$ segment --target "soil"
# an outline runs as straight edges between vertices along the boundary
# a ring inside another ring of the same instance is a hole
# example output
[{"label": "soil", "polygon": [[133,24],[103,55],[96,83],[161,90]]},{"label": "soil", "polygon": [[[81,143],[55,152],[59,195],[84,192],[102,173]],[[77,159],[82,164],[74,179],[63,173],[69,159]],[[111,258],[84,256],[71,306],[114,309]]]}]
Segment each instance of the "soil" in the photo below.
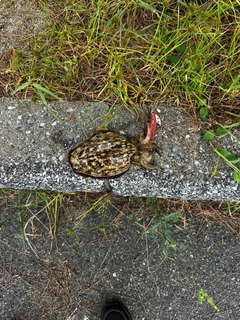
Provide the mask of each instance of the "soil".
[{"label": "soil", "polygon": [[41,17],[41,13],[37,10],[36,1],[34,0],[29,0],[6,1],[2,0],[0,6],[0,36],[1,34],[0,43],[0,57],[7,53],[10,48],[15,47],[19,47],[24,44],[22,38],[31,38],[34,34],[39,29],[43,22]]}]

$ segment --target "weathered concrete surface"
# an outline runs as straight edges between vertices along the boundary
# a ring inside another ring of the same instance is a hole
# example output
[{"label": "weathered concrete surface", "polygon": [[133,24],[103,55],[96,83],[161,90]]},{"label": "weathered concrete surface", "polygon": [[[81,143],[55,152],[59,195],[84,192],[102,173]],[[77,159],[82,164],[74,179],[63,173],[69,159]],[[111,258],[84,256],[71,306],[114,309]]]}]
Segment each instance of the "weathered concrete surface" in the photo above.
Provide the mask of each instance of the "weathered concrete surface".
[{"label": "weathered concrete surface", "polygon": [[[79,176],[73,172],[68,162],[68,152],[75,145],[91,136],[97,126],[105,122],[104,117],[109,110],[109,106],[95,103],[90,104],[53,102],[50,106],[57,111],[60,122],[54,119],[45,106],[39,103],[34,104],[27,100],[19,101],[4,98],[0,100],[0,139],[1,143],[0,156],[0,188],[31,189],[42,189],[64,191],[104,191],[103,181]],[[154,161],[161,169],[150,171],[138,166],[132,166],[128,172],[119,178],[110,181],[114,193],[121,195],[167,197],[189,199],[240,200],[240,187],[234,182],[232,170],[221,161],[217,173],[211,181],[209,178],[216,162],[217,158],[207,142],[202,142],[200,128],[194,125],[192,120],[174,108],[160,107],[162,126],[158,128],[154,139],[161,151],[161,156],[156,155]],[[109,127],[130,137],[138,137],[140,132],[144,130],[147,118],[142,116],[136,123],[136,117],[125,110],[121,110]],[[239,146],[236,141],[227,138],[220,141],[222,147],[233,153],[239,153]]]}]

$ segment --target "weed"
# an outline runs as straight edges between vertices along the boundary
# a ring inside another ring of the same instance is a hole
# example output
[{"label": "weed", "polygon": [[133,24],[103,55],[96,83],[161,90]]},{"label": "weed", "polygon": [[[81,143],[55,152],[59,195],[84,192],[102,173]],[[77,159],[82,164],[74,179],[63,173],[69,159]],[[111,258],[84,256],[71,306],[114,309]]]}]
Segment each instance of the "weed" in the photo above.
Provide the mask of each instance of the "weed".
[{"label": "weed", "polygon": [[163,246],[164,259],[157,265],[159,266],[165,261],[169,259],[174,261],[174,262],[178,267],[184,276],[188,281],[198,292],[198,303],[201,304],[205,298],[209,304],[217,311],[215,312],[220,312],[220,309],[216,305],[213,300],[208,294],[205,290],[201,289],[195,282],[187,273],[178,260],[174,256],[171,252],[172,249],[181,248],[186,248],[186,246],[177,242],[172,238],[170,230],[173,224],[177,222],[181,216],[181,212],[170,213],[172,214],[167,214],[162,205],[156,199],[152,198],[148,198],[145,203],[152,208],[155,213],[154,218],[148,226],[144,232],[144,234],[152,238],[156,241],[160,234]]},{"label": "weed", "polygon": [[231,218],[232,216],[233,218],[234,214],[239,214],[240,212],[240,203],[238,202],[234,202],[226,201],[226,204],[228,209],[228,213]]},{"label": "weed", "polygon": [[[215,152],[218,156],[218,160],[217,161],[214,169],[212,173],[211,178],[216,174],[218,167],[220,158],[224,160],[227,164],[227,165],[233,169],[234,175],[234,179],[239,185],[240,183],[240,170],[237,166],[238,163],[240,163],[240,160],[237,155],[231,153],[227,150],[222,148],[215,148],[211,142],[210,143],[210,144]],[[238,121],[230,125],[226,125],[224,126],[220,124],[217,125],[219,125],[215,131],[211,129],[205,133],[202,139],[204,141],[209,141],[213,139],[213,138],[217,138],[218,140],[228,135],[234,140],[238,143],[240,143],[236,136],[234,136],[230,129],[234,128],[240,125],[240,121]],[[240,117],[239,115],[236,117]]]},{"label": "weed", "polygon": [[155,241],[157,241],[160,235],[162,241],[164,257],[160,264],[161,264],[168,259],[168,252],[170,248],[185,247],[184,245],[179,243],[174,240],[171,234],[171,229],[173,225],[177,223],[182,213],[178,211],[173,213],[167,213],[163,206],[159,200],[154,198],[146,198],[146,205],[151,208],[154,212],[154,216],[150,223],[142,230],[144,230],[143,234],[151,238]]},{"label": "weed", "polygon": [[182,266],[177,259],[175,259],[171,254],[171,258],[178,267],[182,273],[191,285],[197,290],[198,294],[198,303],[201,304],[202,304],[204,299],[206,299],[209,304],[217,311],[215,312],[220,312],[220,310],[215,303],[212,298],[212,297],[209,296],[207,292],[199,287],[191,277],[190,277]]},{"label": "weed", "polygon": [[40,210],[46,209],[47,213],[50,215],[49,220],[51,233],[53,237],[56,237],[58,224],[59,219],[62,212],[63,204],[63,198],[68,194],[57,192],[57,193],[45,191],[34,191],[35,200],[35,204],[34,204],[36,207],[40,205],[45,203],[45,206]]},{"label": "weed", "polygon": [[1,221],[0,222],[0,228],[1,228],[9,221],[16,215],[14,214],[12,214],[10,215]]},{"label": "weed", "polygon": [[[43,191],[30,191],[12,192],[8,191],[8,196],[14,194],[15,199],[13,201],[18,203],[15,207],[15,212],[4,219],[0,223],[0,228],[4,227],[6,223],[10,221],[17,216],[18,216],[20,223],[20,227],[22,236],[22,240],[24,249],[26,249],[26,244],[28,244],[30,248],[34,249],[29,238],[34,235],[34,230],[36,229],[34,226],[34,221],[35,219],[39,221],[38,215],[42,212],[46,212],[46,216],[48,220],[48,225],[44,226],[47,231],[51,237],[56,240],[57,228],[63,205],[63,199],[66,194],[63,193]],[[32,233],[29,233],[27,230],[30,224],[32,227]]]},{"label": "weed", "polygon": [[103,194],[103,195],[99,197],[99,199],[92,204],[90,208],[79,215],[76,219],[76,221],[73,227],[69,229],[66,230],[68,234],[74,234],[75,236],[75,231],[79,226],[81,223],[88,215],[90,213],[94,210],[102,213],[102,222],[100,226],[98,227],[99,231],[104,232],[105,232],[105,219],[107,211],[110,205],[112,205],[111,200],[111,198],[109,194]]}]

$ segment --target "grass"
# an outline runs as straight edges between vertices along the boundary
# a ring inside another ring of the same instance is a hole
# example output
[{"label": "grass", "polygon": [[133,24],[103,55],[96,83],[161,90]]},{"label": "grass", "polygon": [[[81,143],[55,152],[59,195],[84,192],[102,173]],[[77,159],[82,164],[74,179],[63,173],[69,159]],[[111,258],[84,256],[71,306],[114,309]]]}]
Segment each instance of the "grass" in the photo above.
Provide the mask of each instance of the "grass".
[{"label": "grass", "polygon": [[[40,230],[40,233],[45,234],[52,239],[52,242],[56,242],[57,236],[57,231],[59,219],[61,215],[63,207],[63,201],[67,196],[67,194],[57,192],[41,191],[22,191],[0,190],[1,198],[5,202],[9,201],[13,202],[8,209],[12,207],[14,212],[4,218],[0,222],[0,228],[6,228],[9,222],[16,217],[18,217],[22,236],[23,248],[26,249],[27,245],[35,252],[35,250],[31,240],[36,237],[37,230]],[[42,221],[42,214],[45,218],[43,219],[44,223]]]},{"label": "grass", "polygon": [[[183,1],[153,1],[149,0],[107,1],[80,1],[76,0],[58,1],[38,0],[38,5],[46,20],[46,24],[41,32],[32,36],[32,40],[25,47],[13,49],[11,63],[5,71],[9,76],[7,85],[9,92],[18,91],[17,97],[33,97],[42,99],[34,86],[39,85],[61,99],[68,100],[97,100],[139,110],[139,102],[158,103],[165,101],[177,101],[196,117],[200,106],[211,106],[211,112],[215,115],[223,112],[229,98],[233,101],[239,97],[240,33],[240,14],[238,0],[204,1],[193,2]],[[53,96],[45,94],[49,99]]]},{"label": "grass", "polygon": [[102,221],[100,226],[98,226],[98,230],[102,232],[105,232],[105,227],[106,229],[105,222],[104,223],[105,219],[107,213],[113,205],[111,202],[111,196],[108,194],[104,194],[101,196],[96,198],[98,199],[92,203],[91,204],[87,210],[77,216],[76,220],[74,224],[71,228],[66,230],[68,234],[75,234],[75,230],[78,229],[82,222],[92,211],[96,211],[102,215]]},{"label": "grass", "polygon": [[181,217],[181,212],[179,211],[168,213],[161,202],[154,198],[146,198],[146,205],[152,209],[153,213],[153,217],[151,221],[146,228],[143,228],[144,231],[143,234],[157,241],[159,237],[161,238],[164,256],[163,260],[159,265],[163,263],[166,260],[168,260],[168,253],[171,248],[175,249],[178,248],[185,247],[185,246],[175,241],[171,235],[171,231],[172,227],[176,225],[179,221]]},{"label": "grass", "polygon": [[[169,248],[175,248],[179,246],[172,237],[169,229],[179,221],[185,228],[188,223],[185,215],[187,214],[194,219],[203,219],[208,223],[217,223],[222,225],[232,234],[234,238],[239,235],[239,218],[240,206],[238,202],[189,201],[179,200],[147,198],[146,200],[139,198],[130,198],[123,208],[118,202],[118,197],[110,197],[104,194],[100,197],[96,194],[66,193],[43,191],[24,191],[4,190],[0,190],[0,199],[2,207],[8,202],[8,208],[13,208],[14,212],[2,218],[0,222],[0,228],[5,228],[12,219],[19,217],[22,233],[26,235],[26,227],[39,222],[42,216],[45,216],[44,228],[49,236],[54,240],[58,233],[59,220],[61,219],[62,213],[70,211],[67,215],[72,213],[70,204],[73,202],[78,208],[79,202],[84,209],[76,218],[69,229],[64,230],[69,234],[74,234],[86,217],[94,211],[100,213],[102,217],[100,225],[96,227],[103,233],[108,226],[104,223],[109,211],[114,210],[123,215],[128,212],[127,216],[130,221],[141,227],[143,234],[155,240],[161,237],[164,244],[165,258]],[[138,222],[146,218],[150,219],[149,223],[145,226]],[[23,238],[23,242],[27,240]],[[132,211],[131,207],[135,208]]]},{"label": "grass", "polygon": [[[211,178],[216,174],[218,167],[220,158],[224,160],[231,169],[232,167],[234,180],[239,184],[240,184],[240,171],[238,167],[236,166],[240,161],[240,159],[234,154],[233,154],[227,150],[222,148],[216,147],[210,142],[210,144],[215,152],[218,156],[218,158],[214,169],[212,173]],[[204,141],[209,141],[216,137],[217,141],[217,142],[223,138],[227,136],[230,136],[232,140],[234,140],[239,144],[240,142],[238,138],[231,132],[231,129],[238,127],[240,124],[240,117],[239,115],[237,116],[238,120],[238,121],[229,125],[224,126],[220,124],[217,125],[219,126],[215,130],[211,129],[206,132],[202,139]],[[237,115],[232,115],[235,116]]]}]

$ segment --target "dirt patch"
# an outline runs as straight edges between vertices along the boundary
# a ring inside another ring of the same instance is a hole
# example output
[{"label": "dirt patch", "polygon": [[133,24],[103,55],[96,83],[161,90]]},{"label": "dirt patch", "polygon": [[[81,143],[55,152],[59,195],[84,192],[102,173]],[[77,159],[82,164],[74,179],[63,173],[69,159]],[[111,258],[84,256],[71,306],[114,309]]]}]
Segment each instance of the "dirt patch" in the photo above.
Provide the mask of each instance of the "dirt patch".
[{"label": "dirt patch", "polygon": [[19,46],[23,46],[27,43],[23,43],[23,38],[27,39],[32,37],[35,32],[40,29],[43,24],[42,16],[36,5],[36,1],[32,0],[28,1],[24,0],[18,0],[16,1],[9,1],[3,2],[2,7],[0,10],[0,57],[2,57],[7,51],[13,47]]},{"label": "dirt patch", "polygon": [[[4,82],[4,79],[7,79],[5,72],[9,67],[14,55],[13,48],[22,48],[26,46],[35,33],[40,31],[45,22],[41,13],[38,8],[36,0],[23,0],[7,1],[3,0],[0,4],[0,70],[4,70],[4,74],[0,72],[1,76],[0,85],[0,96],[9,95],[6,85],[9,82]],[[1,81],[5,86],[1,86]]]}]

